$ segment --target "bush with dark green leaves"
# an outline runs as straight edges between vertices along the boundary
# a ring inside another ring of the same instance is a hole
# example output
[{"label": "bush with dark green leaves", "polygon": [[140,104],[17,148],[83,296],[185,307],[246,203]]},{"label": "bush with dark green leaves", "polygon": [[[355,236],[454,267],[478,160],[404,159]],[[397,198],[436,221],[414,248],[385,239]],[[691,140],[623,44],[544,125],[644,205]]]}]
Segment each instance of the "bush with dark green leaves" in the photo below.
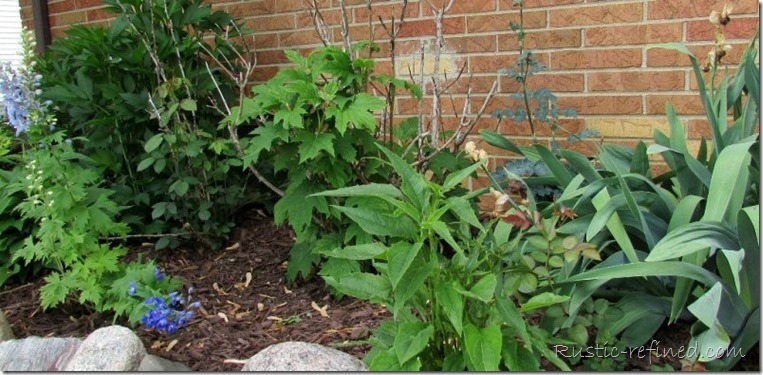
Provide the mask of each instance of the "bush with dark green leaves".
[{"label": "bush with dark green leaves", "polygon": [[[126,209],[120,218],[136,232],[145,234],[164,233],[185,233],[204,240],[217,238],[232,230],[234,214],[245,205],[264,199],[256,183],[242,168],[242,162],[227,134],[216,127],[224,116],[214,108],[219,102],[235,99],[235,85],[214,67],[208,68],[206,61],[232,59],[237,46],[227,41],[238,35],[240,29],[229,15],[221,11],[212,12],[211,7],[200,0],[173,0],[158,2],[134,0],[106,0],[107,9],[117,16],[108,28],[74,26],[67,31],[67,36],[55,40],[40,65],[44,78],[45,94],[55,102],[61,123],[72,136],[86,138],[81,151],[96,162],[109,187],[115,191],[114,199]],[[157,247],[177,244],[177,235],[160,238]]]}]

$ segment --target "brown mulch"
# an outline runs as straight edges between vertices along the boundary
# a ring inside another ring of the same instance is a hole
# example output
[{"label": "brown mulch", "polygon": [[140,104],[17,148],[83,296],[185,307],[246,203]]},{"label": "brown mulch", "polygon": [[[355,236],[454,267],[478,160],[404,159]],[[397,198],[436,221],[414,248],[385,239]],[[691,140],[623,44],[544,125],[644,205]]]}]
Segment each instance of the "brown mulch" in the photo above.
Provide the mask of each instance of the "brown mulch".
[{"label": "brown mulch", "polygon": [[[293,240],[289,229],[275,227],[271,219],[253,210],[235,232],[228,249],[216,252],[185,248],[159,252],[146,248],[140,249],[147,257],[155,259],[164,273],[183,279],[185,287],[194,286],[193,297],[201,301],[202,308],[187,326],[173,335],[163,335],[151,330],[136,328],[137,333],[150,353],[171,360],[181,362],[198,371],[237,371],[243,366],[242,362],[271,344],[288,341],[303,341],[329,346],[362,358],[370,347],[365,342],[373,329],[389,316],[383,307],[349,298],[334,300],[319,278],[289,286],[285,279],[285,262]],[[32,336],[83,337],[98,328],[112,324],[112,317],[87,311],[75,303],[68,303],[44,313],[39,306],[39,287],[43,284],[41,279],[34,283],[21,285],[7,285],[0,289],[0,305],[17,338]],[[326,306],[327,318],[312,306],[313,301],[320,308]],[[247,273],[252,275],[247,286]]]}]

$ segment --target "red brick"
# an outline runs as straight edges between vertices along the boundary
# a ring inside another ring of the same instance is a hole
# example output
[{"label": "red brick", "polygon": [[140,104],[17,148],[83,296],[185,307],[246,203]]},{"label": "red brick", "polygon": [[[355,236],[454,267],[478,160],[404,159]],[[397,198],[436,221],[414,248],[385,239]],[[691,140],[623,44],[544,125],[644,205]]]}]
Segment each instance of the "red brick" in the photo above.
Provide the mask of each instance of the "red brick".
[{"label": "red brick", "polygon": [[668,24],[657,24],[630,26],[601,27],[584,29],[586,45],[591,46],[630,45],[644,44],[666,42],[681,42],[683,35],[682,25],[679,23],[672,23]]},{"label": "red brick", "polygon": [[[750,39],[757,29],[758,23],[758,18],[733,18],[731,22],[726,26],[721,29],[727,40],[732,39]],[[716,29],[708,20],[700,20],[698,21],[690,21],[687,25],[687,41],[715,41]]]},{"label": "red brick", "polygon": [[[470,71],[476,73],[494,73],[503,68],[507,68],[512,67],[520,54],[514,53],[509,54],[499,54],[488,56],[469,56],[470,64]],[[535,57],[541,65],[548,66],[549,64],[548,53],[536,53]]]},{"label": "red brick", "polygon": [[731,3],[734,5],[733,14],[757,14],[758,8],[758,2],[751,0],[739,0],[735,1],[723,0],[657,0],[655,1],[647,1],[648,19],[668,19],[705,18],[709,16],[712,10],[721,11],[726,3]]},{"label": "red brick", "polygon": [[445,39],[445,48],[451,51],[463,53],[482,52],[496,52],[496,37],[493,35],[483,35],[481,36],[453,37]]},{"label": "red brick", "polygon": [[[496,32],[512,32],[510,26],[510,22],[519,22],[519,12],[495,14],[472,16],[467,16],[467,25],[469,33]],[[546,11],[534,11],[524,13],[524,25],[525,29],[534,29],[546,27]]]},{"label": "red brick", "polygon": [[231,4],[226,6],[227,12],[236,18],[240,18],[259,15],[271,14],[275,12],[275,5],[273,0],[253,0],[242,3]]},{"label": "red brick", "polygon": [[[378,23],[379,16],[385,23],[389,24],[391,18],[394,17],[396,21],[399,21],[402,9],[402,3],[396,2],[395,3],[385,4],[373,3],[370,13],[374,23]],[[355,23],[368,23],[369,10],[366,6],[352,8]],[[418,3],[409,2],[405,10],[405,21],[419,17],[419,8]]]},{"label": "red brick", "polygon": [[[579,4],[584,2],[584,0],[525,0],[523,6],[526,9],[532,8],[547,7],[558,6],[562,5],[575,4]],[[513,5],[513,0],[499,0],[499,10],[514,10],[518,8]]]},{"label": "red brick", "polygon": [[636,67],[641,66],[642,58],[642,54],[640,49],[613,49],[611,50],[581,50],[557,52],[551,52],[551,69],[582,69],[601,68],[624,67]]},{"label": "red brick", "polygon": [[104,20],[108,19],[112,19],[116,16],[115,15],[114,13],[108,12],[100,8],[93,8],[89,10],[87,10],[87,20],[90,21]]},{"label": "red brick", "polygon": [[246,20],[246,27],[255,31],[290,30],[294,30],[296,25],[295,14],[285,14],[287,15],[263,16]]},{"label": "red brick", "polygon": [[665,105],[667,101],[673,106],[677,114],[682,115],[697,115],[705,113],[701,99],[698,93],[689,93],[681,95],[646,95],[646,114],[665,114]]},{"label": "red brick", "polygon": [[[690,58],[685,54],[672,50],[660,48],[652,48],[647,51],[647,57],[646,62],[648,67],[668,67],[691,66]],[[722,65],[734,64],[738,63],[743,52],[747,45],[745,44],[732,44],[732,48],[722,61]],[[697,57],[700,66],[706,63],[708,53],[714,48],[709,45],[689,46],[687,47],[692,54]]]},{"label": "red brick", "polygon": [[[534,50],[556,48],[572,48],[581,46],[581,29],[565,29],[563,30],[544,30],[527,32],[525,36],[524,48]],[[518,49],[518,42],[516,34],[500,34],[498,37],[498,45],[500,50],[515,51]]]},{"label": "red brick", "polygon": [[641,96],[597,96],[587,95],[589,96],[561,97],[558,99],[557,104],[560,108],[571,108],[581,115],[597,115],[606,114],[610,115],[619,114],[642,114],[642,100]]},{"label": "red brick", "polygon": [[[545,88],[553,92],[582,92],[584,88],[584,74],[577,74],[548,72],[550,73],[540,73],[527,79],[529,90],[535,90]],[[502,92],[517,92],[522,86],[514,79],[505,75],[501,77],[501,86]]]},{"label": "red brick", "polygon": [[684,71],[674,71],[644,72],[640,71],[638,72],[595,72],[589,73],[588,80],[588,88],[592,91],[660,91],[683,90],[685,86],[685,75]]},{"label": "red brick", "polygon": [[616,23],[637,22],[642,20],[643,8],[643,4],[609,4],[590,6],[579,6],[561,9],[555,9],[550,11],[550,22],[552,27],[564,26],[587,25],[594,25]]},{"label": "red brick", "polygon": [[[429,19],[419,20],[404,22],[397,37],[404,38],[409,37],[432,36],[436,35],[436,25],[434,20]],[[450,34],[463,34],[466,30],[466,23],[464,17],[452,17],[443,19],[443,32],[445,35]]]}]

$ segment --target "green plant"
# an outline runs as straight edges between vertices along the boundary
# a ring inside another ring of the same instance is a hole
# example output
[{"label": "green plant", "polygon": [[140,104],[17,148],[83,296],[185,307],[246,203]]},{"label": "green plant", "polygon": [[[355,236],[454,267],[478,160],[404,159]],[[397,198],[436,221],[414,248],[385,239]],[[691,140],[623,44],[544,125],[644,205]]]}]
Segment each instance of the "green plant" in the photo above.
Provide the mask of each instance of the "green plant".
[{"label": "green plant", "polygon": [[116,18],[107,28],[75,26],[67,30],[67,36],[55,40],[41,64],[46,95],[57,104],[57,115],[72,137],[85,137],[90,141],[82,144],[82,152],[95,161],[104,174],[117,202],[127,208],[120,218],[140,234],[170,234],[157,240],[157,248],[178,244],[177,239],[193,237],[206,242],[214,242],[232,229],[234,214],[239,208],[264,197],[241,168],[242,163],[228,136],[216,127],[223,116],[214,108],[219,102],[235,98],[235,84],[217,69],[209,68],[206,61],[233,59],[241,47],[227,41],[241,35],[239,26],[223,11],[213,11],[199,0],[175,0],[156,2],[133,0],[108,0],[106,9],[115,13]]},{"label": "green plant", "polygon": [[[688,54],[698,81],[712,135],[712,151],[704,139],[696,157],[689,152],[684,128],[670,104],[665,105],[671,135],[655,131],[655,145],[649,146],[641,142],[634,148],[611,145],[602,146],[593,164],[582,155],[568,150],[561,150],[562,161],[541,146],[519,147],[493,133],[483,133],[488,142],[543,161],[553,175],[552,182],[565,189],[556,202],[543,210],[546,215],[557,206],[569,207],[580,216],[557,230],[566,234],[585,233],[585,239],[601,247],[605,257],[602,263],[562,281],[561,286],[575,284],[571,294],[571,311],[577,311],[583,302],[607,284],[621,304],[629,304],[629,313],[612,323],[612,333],[621,335],[629,345],[638,345],[648,339],[668,317],[673,321],[694,316],[697,320],[691,332],[699,354],[693,361],[710,362],[707,368],[728,369],[738,360],[739,356],[727,355],[717,358],[703,354],[714,348],[735,348],[746,351],[759,340],[759,291],[758,245],[759,137],[754,124],[759,117],[758,68],[754,61],[759,46],[753,41],[745,52],[736,75],[731,81],[726,76],[719,86],[706,86],[697,60],[684,46],[677,44],[660,45]],[[653,178],[649,158],[650,153],[660,153],[670,168],[668,173]],[[718,60],[714,58],[710,70],[713,79]],[[728,111],[732,111],[733,123],[728,125]],[[621,278],[637,278],[624,283]]]},{"label": "green plant", "polygon": [[[0,181],[4,188],[0,200],[5,249],[2,282],[12,273],[18,271],[20,262],[49,270],[41,290],[40,302],[44,310],[53,307],[75,297],[79,303],[99,311],[114,311],[115,319],[141,310],[141,304],[127,298],[128,282],[124,278],[134,278],[155,268],[154,264],[138,261],[123,266],[118,259],[126,253],[125,247],[112,246],[110,241],[126,236],[127,225],[114,221],[121,208],[110,198],[115,193],[100,186],[101,176],[93,167],[93,161],[74,150],[83,139],[67,139],[65,131],[57,127],[58,121],[48,112],[49,103],[41,101],[41,92],[37,88],[41,77],[34,70],[33,35],[26,31],[22,34],[24,58],[18,70],[3,70],[0,82],[4,99],[13,94],[12,104],[4,103],[2,115],[17,132],[11,146],[21,150],[0,161],[3,168]],[[167,278],[157,289],[176,287],[179,281]],[[9,149],[0,149],[0,157],[5,157]]]},{"label": "green plant", "polygon": [[392,321],[383,323],[371,340],[373,348],[364,359],[372,370],[441,370],[460,371],[466,369],[478,371],[506,369],[515,370],[538,370],[542,356],[563,370],[569,368],[546,347],[549,342],[570,343],[552,337],[539,327],[528,325],[522,315],[569,299],[549,292],[534,296],[517,307],[510,297],[506,259],[516,250],[520,236],[511,237],[512,227],[501,220],[485,225],[478,220],[471,199],[481,193],[454,194],[454,189],[485,162],[480,161],[462,170],[451,172],[442,184],[429,181],[391,151],[379,146],[399,178],[400,188],[390,184],[371,184],[349,187],[313,194],[320,197],[347,197],[345,204],[331,206],[336,212],[346,216],[372,236],[364,242],[350,246],[326,248],[322,252],[326,257],[347,261],[370,261],[376,272],[355,271],[339,275],[325,275],[323,280],[342,293],[385,305],[393,314]]},{"label": "green plant", "polygon": [[[385,181],[388,172],[378,160],[375,135],[377,127],[373,112],[384,107],[384,101],[364,92],[373,70],[373,60],[359,58],[351,59],[349,54],[336,47],[323,47],[313,51],[307,56],[300,56],[297,52],[287,51],[287,58],[297,66],[282,70],[266,83],[253,88],[253,96],[242,101],[241,106],[232,109],[232,114],[226,121],[233,122],[236,126],[255,119],[257,126],[251,134],[251,138],[242,138],[241,143],[245,151],[244,165],[255,163],[272,166],[272,173],[284,177],[286,188],[274,208],[276,223],[288,222],[296,233],[296,242],[290,253],[288,275],[293,281],[300,273],[304,277],[309,276],[313,265],[321,261],[321,256],[316,249],[328,244],[329,239],[364,242],[371,235],[362,231],[358,225],[342,218],[337,212],[332,212],[329,207],[333,202],[323,196],[315,196],[310,194],[356,184]],[[329,260],[323,267],[324,272],[339,272],[348,265]],[[333,232],[334,236],[319,237]]]}]

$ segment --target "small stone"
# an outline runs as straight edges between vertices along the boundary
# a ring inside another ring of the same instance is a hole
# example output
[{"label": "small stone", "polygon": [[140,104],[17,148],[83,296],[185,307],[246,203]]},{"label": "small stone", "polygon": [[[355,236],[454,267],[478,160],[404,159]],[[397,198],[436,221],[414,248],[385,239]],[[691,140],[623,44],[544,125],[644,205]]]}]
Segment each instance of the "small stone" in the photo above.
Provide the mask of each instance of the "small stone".
[{"label": "small stone", "polygon": [[0,371],[61,371],[70,360],[81,345],[82,340],[77,338],[41,338],[36,336],[18,340],[10,340],[0,343]]},{"label": "small stone", "polygon": [[133,331],[125,327],[116,325],[98,329],[91,333],[84,341],[63,371],[136,371],[146,354],[146,350],[141,341]]},{"label": "small stone", "polygon": [[355,357],[346,353],[330,348],[315,344],[302,342],[285,342],[270,346],[251,357],[243,367],[241,371],[368,371],[366,365]]},{"label": "small stone", "polygon": [[15,337],[10,326],[5,317],[5,313],[0,310],[0,342],[14,339]]},{"label": "small stone", "polygon": [[137,371],[158,372],[179,372],[192,371],[191,368],[181,363],[168,360],[157,356],[151,355],[146,355],[140,365]]}]

